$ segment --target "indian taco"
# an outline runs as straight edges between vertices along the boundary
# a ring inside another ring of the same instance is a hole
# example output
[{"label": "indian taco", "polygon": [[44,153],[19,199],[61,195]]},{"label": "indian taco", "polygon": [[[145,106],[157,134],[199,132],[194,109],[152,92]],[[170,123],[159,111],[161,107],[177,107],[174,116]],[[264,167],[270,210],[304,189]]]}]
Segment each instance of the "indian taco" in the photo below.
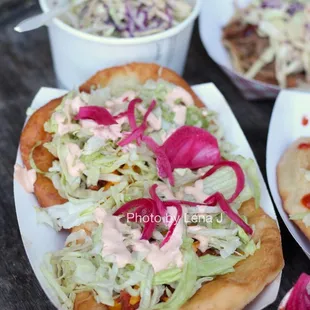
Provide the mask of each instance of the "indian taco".
[{"label": "indian taco", "polygon": [[298,226],[310,241],[310,163],[310,138],[303,137],[295,141],[283,154],[278,164],[277,171],[278,188],[282,201],[284,209],[297,226]]},{"label": "indian taco", "polygon": [[246,78],[253,79],[266,83],[278,85],[283,88],[292,87],[308,87],[310,70],[309,59],[310,55],[308,45],[310,34],[309,21],[310,23],[310,4],[305,0],[256,0],[244,9],[236,8],[236,13],[227,25],[223,29],[223,42],[230,54],[234,68]]},{"label": "indian taco", "polygon": [[133,63],[125,66],[111,68],[99,72],[77,90],[50,102],[38,110],[31,116],[22,133],[20,146],[25,168],[16,166],[16,177],[28,191],[34,191],[41,208],[37,208],[38,220],[51,226],[58,231],[63,229],[70,232],[62,250],[45,255],[42,272],[58,297],[63,309],[88,310],[108,309],[112,310],[127,309],[241,309],[253,300],[281,271],[283,263],[280,235],[277,225],[259,206],[260,188],[254,161],[239,156],[225,139],[215,113],[207,109],[185,81],[171,70],[153,64]]}]

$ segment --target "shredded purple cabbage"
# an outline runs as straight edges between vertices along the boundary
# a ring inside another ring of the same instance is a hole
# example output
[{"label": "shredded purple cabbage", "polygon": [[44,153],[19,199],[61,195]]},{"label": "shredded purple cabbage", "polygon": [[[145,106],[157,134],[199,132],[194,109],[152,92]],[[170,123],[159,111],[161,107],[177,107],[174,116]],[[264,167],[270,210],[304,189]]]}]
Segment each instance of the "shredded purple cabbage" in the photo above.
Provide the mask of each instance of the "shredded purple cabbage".
[{"label": "shredded purple cabbage", "polygon": [[261,3],[262,8],[280,8],[282,4],[282,1],[280,0],[266,0],[262,1],[262,5]]},{"label": "shredded purple cabbage", "polygon": [[304,10],[304,4],[297,2],[296,3],[292,3],[289,7],[287,11],[288,14],[293,15],[298,12]]},{"label": "shredded purple cabbage", "polygon": [[129,37],[144,36],[164,31],[177,25],[189,16],[193,8],[188,4],[187,0],[167,0],[165,1],[153,0],[150,6],[146,0],[88,0],[68,12],[63,16],[63,20],[72,26],[80,30],[90,33],[102,36]]}]

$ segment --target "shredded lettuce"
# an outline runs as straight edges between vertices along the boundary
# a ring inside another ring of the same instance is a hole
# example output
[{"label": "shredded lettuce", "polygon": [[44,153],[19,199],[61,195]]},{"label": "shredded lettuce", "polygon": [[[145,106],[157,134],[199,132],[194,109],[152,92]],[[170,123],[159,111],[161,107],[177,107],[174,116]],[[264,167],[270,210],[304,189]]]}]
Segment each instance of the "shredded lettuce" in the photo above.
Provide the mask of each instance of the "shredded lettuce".
[{"label": "shredded lettuce", "polygon": [[199,175],[195,174],[193,171],[187,168],[185,169],[175,169],[173,173],[175,180],[175,187],[180,187],[194,182],[195,181],[199,178]]},{"label": "shredded lettuce", "polygon": [[157,304],[153,309],[179,309],[195,292],[194,290],[196,285],[197,275],[198,261],[197,256],[192,247],[192,239],[186,238],[183,243],[183,250],[184,250],[183,254],[184,264],[181,275],[180,280],[176,285],[175,290],[172,295],[167,302]]},{"label": "shredded lettuce", "polygon": [[293,220],[302,220],[307,227],[309,227],[310,225],[310,213],[309,211],[305,211],[307,212],[298,213],[291,215],[290,214],[290,219]]},{"label": "shredded lettuce", "polygon": [[187,106],[186,117],[186,125],[194,126],[206,129],[208,129],[209,123],[208,119],[203,114],[202,109],[195,106],[189,106],[188,108]]},{"label": "shredded lettuce", "polygon": [[257,208],[260,206],[261,191],[260,190],[260,181],[255,161],[253,159],[249,158],[244,158],[243,156],[239,155],[238,156],[230,154],[227,159],[234,161],[235,161],[240,164],[240,165],[245,173],[248,183],[247,181],[248,190],[250,190],[251,194],[251,196],[253,196],[255,200],[255,204]]},{"label": "shredded lettuce", "polygon": [[68,202],[61,205],[57,205],[47,208],[45,212],[49,215],[53,222],[55,226],[59,229],[63,228],[65,229],[69,229],[84,223],[94,221],[93,211],[98,206],[92,202],[87,202],[80,204],[73,204],[72,202]]},{"label": "shredded lettuce", "polygon": [[152,290],[152,284],[153,276],[154,272],[152,266],[148,264],[144,264],[142,271],[144,274],[144,279],[141,283],[140,290],[141,298],[140,302],[139,307],[140,310],[146,310],[150,309]]},{"label": "shredded lettuce", "polygon": [[207,254],[203,256],[198,259],[198,270],[197,272],[198,276],[203,277],[213,277],[219,275],[221,275],[235,271],[234,270],[233,266],[234,267],[237,263],[246,258],[243,256],[231,255],[231,256],[224,258]]},{"label": "shredded lettuce", "polygon": [[255,201],[256,208],[258,208],[260,205],[261,194],[260,187],[260,181],[259,179],[257,170],[256,165],[253,159],[247,159],[244,166],[241,165],[243,169],[245,169],[247,175],[252,186],[252,190]]},{"label": "shredded lettuce", "polygon": [[178,281],[180,279],[182,272],[183,271],[179,268],[175,267],[176,268],[171,268],[166,270],[158,271],[160,272],[156,273],[153,279],[153,285],[167,284]]},{"label": "shredded lettuce", "polygon": [[239,248],[242,244],[238,236],[229,236],[227,237],[220,238],[212,237],[209,239],[209,246],[214,248],[218,250],[222,258],[227,258],[236,252],[237,248]]},{"label": "shredded lettuce", "polygon": [[[208,177],[203,180],[203,192],[210,195],[218,191],[222,193],[225,198],[229,198],[234,193],[237,183],[237,179],[235,173],[231,168],[227,167],[223,167]],[[246,185],[240,194],[235,201],[233,205],[241,206],[242,202],[246,201],[252,197],[252,193],[248,185]]]}]

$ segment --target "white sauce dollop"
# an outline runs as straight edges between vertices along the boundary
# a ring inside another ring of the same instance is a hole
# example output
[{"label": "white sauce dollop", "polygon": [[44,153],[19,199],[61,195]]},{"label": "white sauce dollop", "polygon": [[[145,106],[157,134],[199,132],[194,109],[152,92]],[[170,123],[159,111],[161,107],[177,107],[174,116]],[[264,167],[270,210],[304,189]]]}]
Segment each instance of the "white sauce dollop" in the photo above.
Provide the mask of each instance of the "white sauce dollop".
[{"label": "white sauce dollop", "polygon": [[34,184],[37,178],[36,173],[37,172],[33,169],[28,170],[24,167],[20,166],[19,164],[15,164],[14,169],[14,179],[24,188],[26,192],[30,193],[34,192]]},{"label": "white sauce dollop", "polygon": [[95,219],[98,224],[103,224],[102,233],[102,246],[103,244],[102,252],[102,256],[107,259],[112,258],[112,262],[116,261],[117,267],[122,268],[131,263],[132,261],[131,253],[127,248],[124,242],[125,236],[122,234],[128,232],[128,228],[131,229],[125,224],[121,223],[118,217],[108,214],[105,210],[101,208],[97,208],[95,211]]},{"label": "white sauce dollop", "polygon": [[68,153],[65,159],[66,165],[67,165],[68,173],[72,176],[76,177],[80,176],[81,172],[86,169],[85,165],[79,160],[80,155],[81,157],[82,152],[78,145],[73,143],[68,143],[67,145],[68,149]]}]

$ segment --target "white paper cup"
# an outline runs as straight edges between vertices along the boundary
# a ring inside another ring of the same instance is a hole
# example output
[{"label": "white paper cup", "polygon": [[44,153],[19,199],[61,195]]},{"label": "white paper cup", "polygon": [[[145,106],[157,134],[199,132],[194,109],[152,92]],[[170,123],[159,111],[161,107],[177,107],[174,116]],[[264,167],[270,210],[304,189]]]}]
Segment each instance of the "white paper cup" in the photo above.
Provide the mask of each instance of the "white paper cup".
[{"label": "white paper cup", "polygon": [[[211,8],[211,3],[205,2],[200,15],[199,22],[199,26],[200,36],[204,46],[210,56],[216,63],[222,67],[222,68],[232,81],[240,90],[247,99],[251,100],[267,98],[275,99],[281,89],[279,86],[278,86],[257,81],[252,79],[248,79],[244,77],[233,68],[229,53],[224,46],[222,42],[222,29],[230,20],[235,13],[234,0],[227,0],[223,1],[213,1]],[[237,2],[242,8],[252,2],[252,0],[238,0]]]},{"label": "white paper cup", "polygon": [[[59,86],[69,89],[73,88],[79,85],[100,69],[102,69],[116,65],[122,65],[131,62],[153,62],[172,69],[181,75],[184,69],[185,63],[193,28],[194,22],[200,10],[202,0],[188,0],[193,6],[193,10],[189,17],[177,26],[163,32],[149,36],[133,38],[118,38],[102,37],[85,33],[73,28],[56,18],[48,25],[48,29],[54,66]],[[47,0],[39,0],[41,8],[46,13],[49,9]]]}]

